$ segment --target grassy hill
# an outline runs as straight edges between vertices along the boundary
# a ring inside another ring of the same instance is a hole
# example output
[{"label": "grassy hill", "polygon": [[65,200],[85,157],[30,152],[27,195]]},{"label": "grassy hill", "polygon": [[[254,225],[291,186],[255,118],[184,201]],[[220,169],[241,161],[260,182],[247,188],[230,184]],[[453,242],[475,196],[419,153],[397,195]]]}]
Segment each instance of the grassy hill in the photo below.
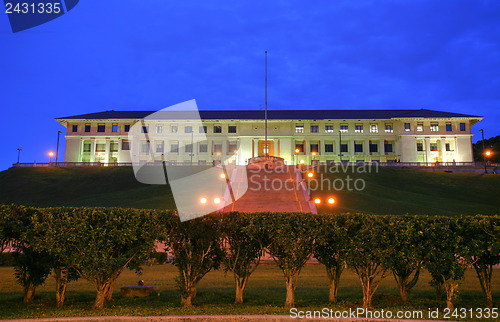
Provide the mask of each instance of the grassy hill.
[{"label": "grassy hill", "polygon": [[[324,177],[331,180],[344,179],[348,174],[353,179],[361,178],[366,181],[366,188],[362,191],[337,191],[325,189],[311,192],[313,197],[322,197],[323,201],[330,195],[337,200],[333,208],[323,205],[319,207],[320,212],[328,212],[332,210],[337,213],[350,212],[358,212],[378,214],[437,214],[446,215],[469,214],[500,214],[500,175],[488,175],[472,173],[438,173],[404,169],[379,168],[379,173],[350,173],[342,174],[324,173]],[[131,167],[119,167],[57,168],[12,168],[0,173],[0,203],[14,203],[39,206],[114,206],[140,208],[154,208],[173,209],[175,205],[169,185],[148,185],[137,182]],[[194,170],[186,168],[186,172]]]},{"label": "grassy hill", "polygon": [[[364,173],[353,172],[351,168],[345,173],[331,173],[323,168],[314,176],[320,181],[322,176],[332,183],[336,178],[345,181],[347,176],[354,180],[361,179],[367,183],[363,191],[343,191],[328,190],[324,184],[324,190],[311,192],[311,198],[319,197],[324,201],[318,208],[319,212],[328,212],[332,210],[336,213],[355,212],[378,214],[416,214],[439,215],[482,214],[500,214],[500,175],[487,175],[480,173],[458,173],[430,172],[419,170],[384,168],[380,167],[378,172]],[[335,199],[335,206],[331,208],[324,202],[331,196]]]}]

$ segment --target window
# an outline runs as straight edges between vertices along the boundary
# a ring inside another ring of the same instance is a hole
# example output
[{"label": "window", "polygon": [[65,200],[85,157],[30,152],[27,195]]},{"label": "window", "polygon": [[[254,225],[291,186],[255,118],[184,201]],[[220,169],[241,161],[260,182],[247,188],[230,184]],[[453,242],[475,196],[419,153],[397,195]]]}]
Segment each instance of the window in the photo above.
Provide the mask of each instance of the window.
[{"label": "window", "polygon": [[423,126],[424,128],[423,123],[417,123],[417,130],[418,132],[422,132],[423,130]]},{"label": "window", "polygon": [[193,146],[192,144],[189,144],[185,145],[184,149],[186,153],[192,153],[193,151]]},{"label": "window", "polygon": [[303,144],[300,144],[296,143],[295,146],[295,152],[298,148],[299,152],[297,153],[300,153],[304,151],[304,147]]},{"label": "window", "polygon": [[150,143],[149,142],[145,142],[141,144],[141,152],[145,154],[149,154],[150,147]]},{"label": "window", "polygon": [[446,130],[447,132],[451,132],[452,130],[452,124],[450,123],[446,123]]},{"label": "window", "polygon": [[333,148],[333,144],[325,144],[325,151],[326,153],[330,153],[334,152]]},{"label": "window", "polygon": [[90,132],[91,130],[91,125],[89,124],[85,124],[85,132]]},{"label": "window", "polygon": [[193,130],[192,126],[185,126],[184,129],[184,133],[192,133],[193,131]]},{"label": "window", "polygon": [[144,126],[144,124],[141,128],[141,133],[149,133],[149,126]]},{"label": "window", "polygon": [[298,133],[304,133],[304,125],[296,125],[296,129],[295,132]]},{"label": "window", "polygon": [[393,151],[393,144],[389,143],[385,143],[384,146],[384,148],[385,152],[390,153],[394,152]]},{"label": "window", "polygon": [[393,125],[391,124],[386,124],[385,127],[385,133],[393,133]]},{"label": "window", "polygon": [[222,133],[222,127],[219,125],[215,125],[214,128],[214,133]]},{"label": "window", "polygon": [[361,124],[356,124],[355,127],[355,133],[363,133],[363,125]]},{"label": "window", "polygon": [[370,132],[373,133],[378,133],[378,125],[376,124],[371,124],[370,127]]},{"label": "window", "polygon": [[199,129],[199,133],[207,133],[207,126],[200,126]]},{"label": "window", "polygon": [[236,133],[236,126],[230,126],[232,125],[228,126],[228,133]]},{"label": "window", "polygon": [[311,125],[310,129],[311,131],[311,133],[318,133],[319,131],[319,126],[317,125]]},{"label": "window", "polygon": [[178,126],[176,125],[171,125],[170,130],[171,128],[171,133],[177,133],[178,131]]},{"label": "window", "polygon": [[355,147],[355,152],[363,152],[363,144],[356,144],[355,142],[354,149]]},{"label": "window", "polygon": [[445,143],[445,147],[446,151],[452,151],[451,148],[451,144],[449,143]]},{"label": "window", "polygon": [[237,153],[237,144],[235,143],[229,143],[228,146],[228,150],[227,154],[229,155],[231,154],[235,154],[236,151]]},{"label": "window", "polygon": [[219,153],[217,154],[222,154],[222,144],[214,144],[214,152],[215,154]]},{"label": "window", "polygon": [[317,144],[310,144],[310,149],[311,153],[318,153],[319,147],[319,145]]},{"label": "window", "polygon": [[378,144],[374,143],[376,144],[370,143],[369,145],[369,149],[371,153],[375,153],[378,152]]},{"label": "window", "polygon": [[326,125],[325,128],[325,132],[329,133],[333,133],[334,132],[334,128],[333,125]]},{"label": "window", "polygon": [[437,143],[430,143],[430,151],[438,151]]},{"label": "window", "polygon": [[130,150],[130,141],[128,140],[122,140],[122,150]]},{"label": "window", "polygon": [[348,125],[346,124],[341,124],[340,127],[340,132],[343,133],[348,133]]},{"label": "window", "polygon": [[112,132],[116,133],[117,131],[118,133],[118,125],[117,124],[113,124],[112,127]]},{"label": "window", "polygon": [[128,125],[124,125],[124,132],[129,132],[130,130],[130,125],[126,124]]},{"label": "window", "polygon": [[208,145],[206,144],[199,144],[199,152],[202,153],[206,153],[208,150]]},{"label": "window", "polygon": [[177,143],[172,143],[170,146],[170,152],[173,153],[178,153],[179,151],[179,144]]},{"label": "window", "polygon": [[91,143],[85,143],[83,148],[83,152],[87,152],[87,153],[91,151]]},{"label": "window", "polygon": [[439,131],[439,127],[438,123],[431,123],[430,126],[430,131],[433,132],[437,132]]},{"label": "window", "polygon": [[404,127],[406,132],[411,131],[411,124],[409,123],[404,123]]},{"label": "window", "polygon": [[460,131],[466,131],[466,124],[464,123],[460,123]]},{"label": "window", "polygon": [[424,151],[423,146],[423,142],[417,142],[417,151],[421,152]]},{"label": "window", "polygon": [[348,144],[340,144],[340,152],[348,152]]},{"label": "window", "polygon": [[98,132],[105,132],[105,124],[98,124],[97,131]]},{"label": "window", "polygon": [[95,151],[98,152],[105,152],[105,150],[106,144],[104,143],[96,143],[96,146]]},{"label": "window", "polygon": [[156,152],[158,152],[163,153],[164,151],[164,143],[163,141],[161,142],[157,142],[156,145]]},{"label": "window", "polygon": [[161,125],[157,125],[156,128],[156,133],[159,134],[163,133],[163,126]]},{"label": "window", "polygon": [[115,140],[115,142],[110,142],[110,152],[117,152],[118,150],[118,144]]},{"label": "window", "polygon": [[73,125],[72,128],[72,132],[78,132],[78,125]]}]

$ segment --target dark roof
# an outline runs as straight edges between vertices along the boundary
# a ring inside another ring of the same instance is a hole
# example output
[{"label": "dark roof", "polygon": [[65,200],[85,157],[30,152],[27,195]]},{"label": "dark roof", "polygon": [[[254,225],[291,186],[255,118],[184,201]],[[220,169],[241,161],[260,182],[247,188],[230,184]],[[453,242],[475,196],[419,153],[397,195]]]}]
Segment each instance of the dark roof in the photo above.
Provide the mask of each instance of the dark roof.
[{"label": "dark roof", "polygon": [[[447,118],[456,117],[479,118],[478,116],[447,112],[438,111],[423,109],[418,110],[268,110],[268,119],[283,120],[322,119],[380,119],[403,118]],[[260,120],[264,119],[264,110],[201,110],[199,112],[201,119],[211,120],[222,119],[233,119]],[[142,119],[156,111],[112,111],[99,112],[66,117],[56,118],[57,120],[64,119]],[[185,112],[168,112],[168,119],[184,119],[188,118]]]}]

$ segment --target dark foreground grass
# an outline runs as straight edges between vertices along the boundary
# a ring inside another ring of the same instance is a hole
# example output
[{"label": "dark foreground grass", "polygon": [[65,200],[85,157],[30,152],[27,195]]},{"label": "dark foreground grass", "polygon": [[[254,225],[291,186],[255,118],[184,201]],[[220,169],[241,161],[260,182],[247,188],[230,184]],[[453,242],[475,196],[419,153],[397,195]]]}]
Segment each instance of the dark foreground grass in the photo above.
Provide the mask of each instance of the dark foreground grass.
[{"label": "dark foreground grass", "polygon": [[[220,314],[289,314],[289,310],[283,307],[286,295],[282,273],[274,264],[263,263],[255,272],[250,279],[245,296],[245,305],[234,305],[234,281],[231,274],[225,274],[221,271],[211,272],[200,282],[193,308],[180,308],[180,300],[173,281],[178,272],[173,265],[157,265],[145,268],[141,277],[130,271],[125,271],[118,280],[112,301],[107,303],[103,311],[95,311],[91,309],[95,293],[91,285],[83,279],[69,284],[66,305],[61,309],[55,308],[54,278],[49,278],[45,286],[38,288],[35,302],[27,305],[22,303],[22,291],[13,278],[13,269],[9,267],[0,267],[0,319],[48,317],[134,315],[132,316]],[[339,310],[362,307],[362,293],[357,276],[347,269],[342,276],[339,292],[339,303],[335,305],[327,303],[328,291],[324,266],[316,264],[309,264],[303,269],[296,292],[296,306],[302,310],[320,310],[325,307]],[[405,310],[422,310],[427,312],[428,308],[445,308],[445,301],[436,302],[434,291],[429,285],[429,276],[425,271],[410,295],[408,305],[402,305],[394,280],[390,275],[384,280],[374,299],[374,309]],[[456,307],[475,308],[484,307],[485,300],[473,270],[468,270],[464,281],[459,290]],[[130,299],[122,298],[119,294],[119,287],[127,285],[135,285],[139,279],[144,279],[146,284],[154,285],[158,293],[151,297]],[[500,271],[495,269],[492,282],[494,299],[500,298]]]},{"label": "dark foreground grass", "polygon": [[[341,173],[331,173],[336,169],[322,167],[314,170],[314,179],[308,180],[311,188],[311,198],[319,197],[322,201],[318,209],[320,213],[332,212],[337,213],[398,214],[433,215],[467,215],[482,214],[487,215],[500,213],[500,175],[471,173],[458,173],[430,172],[419,170],[386,168],[380,167],[371,167],[371,173],[358,173],[363,169],[356,166],[344,173],[339,167]],[[334,206],[329,206],[326,202],[332,196],[335,200]],[[349,177],[351,184],[352,191],[347,190],[347,181]],[[359,191],[353,187],[356,179],[358,188],[365,187]],[[344,189],[337,191],[337,189],[343,185]],[[323,187],[317,191],[316,187]]]}]

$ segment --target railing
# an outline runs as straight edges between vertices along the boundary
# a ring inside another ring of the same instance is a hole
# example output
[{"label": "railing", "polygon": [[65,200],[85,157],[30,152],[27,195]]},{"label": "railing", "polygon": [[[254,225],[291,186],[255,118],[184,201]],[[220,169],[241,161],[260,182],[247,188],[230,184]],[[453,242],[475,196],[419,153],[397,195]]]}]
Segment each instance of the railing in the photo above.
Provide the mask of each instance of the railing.
[{"label": "railing", "polygon": [[[320,165],[330,165],[347,164],[345,163],[352,164],[376,164],[380,166],[389,167],[470,167],[477,168],[484,167],[484,163],[480,162],[434,162],[430,163],[424,162],[376,162],[378,161],[370,162],[357,162],[346,161],[342,162],[320,162]],[[492,166],[489,163],[488,166]]]}]

